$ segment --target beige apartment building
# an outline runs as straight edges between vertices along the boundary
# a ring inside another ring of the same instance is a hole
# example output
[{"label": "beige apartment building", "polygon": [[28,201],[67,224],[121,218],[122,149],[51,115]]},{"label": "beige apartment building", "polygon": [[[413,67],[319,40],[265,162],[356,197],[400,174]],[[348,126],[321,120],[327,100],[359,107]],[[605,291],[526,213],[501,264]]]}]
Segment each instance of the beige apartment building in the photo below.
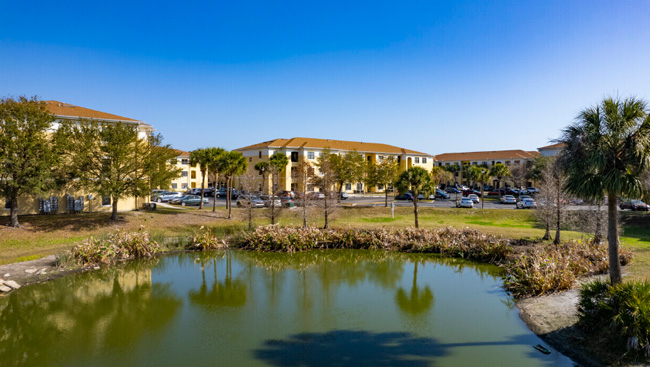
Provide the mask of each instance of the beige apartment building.
[{"label": "beige apartment building", "polygon": [[[190,166],[190,152],[174,149],[178,154],[176,159],[170,161],[170,164],[174,165],[181,170],[180,177],[172,180],[170,189],[174,191],[184,192],[193,188],[200,188],[203,177],[202,173],[198,165]],[[207,188],[209,174],[206,170],[206,176],[205,185]]]},{"label": "beige apartment building", "polygon": [[[262,182],[262,178],[253,167],[260,161],[268,161],[270,156],[279,151],[287,155],[289,161],[286,168],[280,173],[279,184],[279,190],[296,190],[296,184],[292,180],[291,171],[297,169],[302,162],[308,162],[311,166],[316,167],[317,158],[324,150],[329,149],[332,154],[344,154],[348,152],[355,151],[363,155],[366,160],[374,164],[390,156],[394,157],[399,162],[402,169],[418,166],[430,171],[434,165],[434,157],[428,154],[386,144],[300,137],[286,139],[276,139],[240,148],[235,150],[241,152],[248,161],[248,174],[257,175],[259,182],[257,186],[260,191],[268,192],[271,184],[270,176],[266,178],[266,182]],[[362,182],[346,182],[343,187],[343,191],[350,193],[357,192],[382,192],[387,188],[381,187],[374,187],[366,188]],[[241,188],[241,181],[236,179],[234,187]],[[310,191],[318,191],[318,188],[310,187]],[[314,174],[319,174],[316,168]]]},{"label": "beige apartment building", "polygon": [[[63,190],[38,196],[34,195],[24,195],[18,198],[18,215],[46,213],[108,212],[112,210],[111,198],[99,196],[93,193],[67,190]],[[154,130],[152,126],[142,121],[82,107],[53,100],[45,101],[48,111],[57,118],[52,124],[52,131],[57,129],[61,120],[70,120],[91,119],[100,122],[133,124],[138,127],[140,137],[144,138]],[[118,210],[123,211],[136,209],[148,201],[148,197],[144,198],[129,197],[120,199],[118,203]],[[4,210],[0,211],[0,215],[6,216],[10,215],[10,205],[9,200],[5,199]]]},{"label": "beige apartment building", "polygon": [[[486,165],[490,168],[498,163],[506,165],[511,171],[521,167],[529,168],[532,164],[534,159],[540,156],[540,153],[535,151],[513,150],[502,150],[498,151],[488,151],[449,153],[440,154],[435,156],[437,166],[445,166],[456,165],[460,167],[459,171],[455,173],[455,178],[447,184],[453,184],[456,182],[459,184],[469,185],[470,183],[464,175],[463,167],[467,165]],[[514,187],[514,183],[511,179],[507,178],[500,183],[501,188],[506,184]],[[499,181],[493,177],[489,184],[495,187],[499,187]],[[532,182],[526,182],[526,186],[531,186]]]}]

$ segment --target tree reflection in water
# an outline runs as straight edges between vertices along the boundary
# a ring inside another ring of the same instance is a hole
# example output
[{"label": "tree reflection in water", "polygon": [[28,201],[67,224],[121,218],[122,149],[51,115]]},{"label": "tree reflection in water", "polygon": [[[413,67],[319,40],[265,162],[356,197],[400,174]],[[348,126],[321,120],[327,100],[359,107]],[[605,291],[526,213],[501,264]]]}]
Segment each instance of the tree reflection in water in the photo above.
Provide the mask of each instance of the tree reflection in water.
[{"label": "tree reflection in water", "polygon": [[[192,304],[208,309],[215,309],[221,307],[232,307],[234,308],[243,306],[246,302],[247,298],[247,285],[240,279],[233,279],[232,274],[232,251],[227,252],[209,253],[203,253],[199,260],[201,263],[202,279],[202,283],[199,290],[193,290],[189,291],[189,299]],[[226,264],[226,275],[224,281],[220,282],[218,279],[217,264],[218,257],[225,258]],[[205,267],[209,260],[213,269],[213,280],[212,287],[208,290],[205,273]]]},{"label": "tree reflection in water", "polygon": [[66,365],[65,361],[90,360],[98,355],[114,353],[126,353],[139,342],[146,332],[158,330],[168,325],[182,306],[182,301],[170,292],[169,284],[151,284],[151,265],[142,266],[134,263],[123,268],[106,270],[63,278],[59,281],[30,286],[12,294],[0,303],[0,360],[3,366],[29,366]]},{"label": "tree reflection in water", "polygon": [[415,316],[429,310],[433,305],[434,301],[434,297],[433,293],[428,286],[425,286],[423,290],[420,290],[417,285],[417,276],[419,261],[415,258],[414,265],[413,282],[409,296],[404,289],[400,287],[397,292],[395,298],[400,310],[410,315]]}]

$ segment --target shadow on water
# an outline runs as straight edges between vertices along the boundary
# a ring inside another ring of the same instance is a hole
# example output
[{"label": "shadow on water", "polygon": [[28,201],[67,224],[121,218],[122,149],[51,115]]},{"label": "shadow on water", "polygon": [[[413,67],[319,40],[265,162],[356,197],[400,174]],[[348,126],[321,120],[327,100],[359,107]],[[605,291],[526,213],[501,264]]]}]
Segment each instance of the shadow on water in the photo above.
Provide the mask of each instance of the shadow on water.
[{"label": "shadow on water", "polygon": [[[374,333],[369,331],[335,330],[330,332],[318,333],[302,333],[293,335],[285,340],[267,340],[263,348],[254,351],[254,357],[271,365],[287,367],[293,366],[308,367],[403,366],[418,367],[435,366],[435,358],[447,356],[451,353],[453,348],[466,347],[510,345],[530,345],[531,339],[525,335],[516,336],[508,340],[502,341],[455,343],[440,343],[435,338],[419,337],[407,332],[392,332]],[[554,361],[534,350],[531,345],[531,350],[527,353],[529,357],[538,359],[548,366],[554,365]],[[478,354],[475,365],[480,365],[487,362]],[[503,355],[503,361],[507,360],[509,356]]]},{"label": "shadow on water", "polygon": [[229,252],[225,253],[226,263],[226,275],[223,281],[218,281],[217,262],[217,258],[212,258],[211,265],[213,272],[213,279],[212,286],[208,289],[205,272],[206,264],[201,262],[202,282],[198,290],[190,290],[188,296],[191,303],[209,310],[214,310],[221,307],[230,307],[234,308],[242,306],[246,303],[247,297],[247,288],[245,283],[238,279],[233,279],[232,272],[232,256]]}]

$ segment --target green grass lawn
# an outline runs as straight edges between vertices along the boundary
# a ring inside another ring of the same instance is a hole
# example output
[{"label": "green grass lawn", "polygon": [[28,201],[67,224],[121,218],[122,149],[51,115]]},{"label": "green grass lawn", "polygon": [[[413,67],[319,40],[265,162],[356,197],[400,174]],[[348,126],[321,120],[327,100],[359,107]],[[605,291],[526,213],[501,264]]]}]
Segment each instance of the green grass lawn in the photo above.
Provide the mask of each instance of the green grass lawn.
[{"label": "green grass lawn", "polygon": [[[118,229],[133,230],[143,226],[157,239],[168,237],[190,237],[201,225],[210,227],[220,234],[227,234],[247,229],[248,224],[245,209],[233,209],[233,220],[227,220],[227,210],[218,207],[215,214],[210,207],[200,210],[196,208],[182,209],[161,208],[155,211],[121,213],[125,220],[113,224],[108,219],[109,214],[99,213],[74,215],[32,216],[19,217],[24,228],[14,229],[6,227],[8,217],[0,217],[0,264],[22,261],[61,252],[90,236],[103,236]],[[545,231],[536,222],[531,211],[521,210],[486,209],[465,210],[454,208],[420,208],[420,227],[427,228],[448,227],[469,228],[510,238],[540,239]],[[331,226],[337,228],[404,228],[414,225],[412,208],[404,207],[395,208],[395,218],[391,217],[390,208],[378,207],[342,207],[332,217]],[[621,217],[622,235],[621,244],[635,251],[635,259],[628,269],[628,276],[635,279],[650,278],[650,213],[622,212]],[[284,211],[280,221],[280,225],[302,225],[302,212],[298,209]],[[322,215],[313,208],[308,217],[308,224],[321,227],[323,223]],[[562,239],[586,239],[589,235],[574,231],[562,231]],[[254,210],[256,225],[268,224],[269,220],[262,215],[263,210]]]}]

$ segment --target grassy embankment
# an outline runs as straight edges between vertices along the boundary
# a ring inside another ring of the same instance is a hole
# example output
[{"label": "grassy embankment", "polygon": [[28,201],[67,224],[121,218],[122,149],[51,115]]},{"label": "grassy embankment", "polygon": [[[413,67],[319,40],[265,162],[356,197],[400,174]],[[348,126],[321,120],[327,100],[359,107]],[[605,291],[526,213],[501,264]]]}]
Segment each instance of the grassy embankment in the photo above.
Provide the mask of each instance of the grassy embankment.
[{"label": "grassy embankment", "polygon": [[[211,227],[216,233],[227,234],[246,229],[245,210],[233,209],[234,220],[225,220],[227,214],[222,207],[213,214],[210,207],[199,211],[193,208],[183,210],[162,208],[151,212],[132,212],[122,213],[124,220],[113,224],[108,219],[108,214],[98,213],[78,215],[34,216],[20,217],[24,228],[14,229],[5,227],[8,218],[0,217],[0,264],[32,259],[51,254],[59,253],[90,236],[101,237],[117,229],[134,230],[143,225],[158,240],[168,237],[186,238],[191,235],[201,226]],[[486,233],[501,235],[508,238],[540,239],[544,231],[536,224],[531,212],[525,210],[481,209],[467,210],[452,208],[420,208],[420,223],[423,228],[437,228],[450,226],[458,228],[474,228]],[[629,279],[650,279],[650,214],[626,212],[622,214],[623,233],[622,245],[631,248],[635,254],[635,258],[629,268]],[[332,226],[336,228],[405,228],[413,225],[412,209],[404,207],[395,208],[395,218],[391,218],[390,209],[381,207],[367,208],[342,208],[335,214]],[[281,225],[298,225],[302,223],[301,213],[297,210],[285,210],[280,221]],[[587,236],[583,233],[572,231],[562,231],[562,239],[579,239]],[[315,212],[310,214],[309,225],[322,226],[322,217]],[[256,210],[256,224],[268,224],[268,219],[261,217],[261,210]]]}]

